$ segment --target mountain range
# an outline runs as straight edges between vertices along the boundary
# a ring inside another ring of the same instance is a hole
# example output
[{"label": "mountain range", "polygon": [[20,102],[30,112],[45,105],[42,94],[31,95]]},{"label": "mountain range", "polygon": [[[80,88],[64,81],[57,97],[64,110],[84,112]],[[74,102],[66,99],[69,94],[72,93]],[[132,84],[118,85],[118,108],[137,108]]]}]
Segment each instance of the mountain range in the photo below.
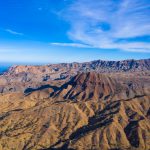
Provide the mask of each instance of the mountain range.
[{"label": "mountain range", "polygon": [[105,61],[100,60],[82,63],[69,63],[53,64],[42,66],[14,66],[0,76],[0,149],[5,150],[54,150],[52,149],[61,150],[102,150],[150,150],[150,65],[150,59],[146,59],[144,60]]}]

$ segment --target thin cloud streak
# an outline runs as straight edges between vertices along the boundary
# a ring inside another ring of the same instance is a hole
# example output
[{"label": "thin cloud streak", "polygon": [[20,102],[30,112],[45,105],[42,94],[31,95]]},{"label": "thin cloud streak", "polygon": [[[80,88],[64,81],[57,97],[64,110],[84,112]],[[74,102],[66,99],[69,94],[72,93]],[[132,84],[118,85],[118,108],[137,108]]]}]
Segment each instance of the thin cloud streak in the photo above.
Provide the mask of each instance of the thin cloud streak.
[{"label": "thin cloud streak", "polygon": [[[150,36],[150,16],[149,18],[150,10],[150,6],[147,0],[133,0],[135,1],[127,0],[117,0],[117,2],[113,0],[107,0],[109,1],[101,0],[102,1],[97,0],[93,1],[89,0],[76,0],[70,5],[65,9],[59,12],[59,16],[65,19],[69,23],[71,27],[68,33],[68,37],[75,43],[80,42],[91,47],[103,49],[119,49],[124,51],[139,52],[150,52],[150,44],[143,41],[129,41],[129,38],[133,38],[145,36]],[[127,42],[117,42],[118,40],[124,38]]]},{"label": "thin cloud streak", "polygon": [[92,46],[78,43],[48,43],[53,46],[57,46],[70,47],[84,48],[94,48]]},{"label": "thin cloud streak", "polygon": [[20,35],[21,36],[25,34],[14,31],[10,29],[5,29],[5,31],[11,34],[16,35]]}]

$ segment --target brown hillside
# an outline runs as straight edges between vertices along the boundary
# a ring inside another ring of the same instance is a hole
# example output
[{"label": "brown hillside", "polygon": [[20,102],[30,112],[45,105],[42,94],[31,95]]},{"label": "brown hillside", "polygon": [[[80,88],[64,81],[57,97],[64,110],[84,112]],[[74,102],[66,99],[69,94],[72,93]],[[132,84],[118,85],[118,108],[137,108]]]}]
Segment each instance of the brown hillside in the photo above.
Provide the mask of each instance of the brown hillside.
[{"label": "brown hillside", "polygon": [[27,94],[20,92],[1,93],[0,98],[0,103],[1,107],[0,112],[0,150],[28,150],[61,149],[68,149],[87,150],[92,149],[97,150],[101,149],[106,150],[123,149],[132,150],[150,150],[150,99],[150,80],[149,76],[141,76],[118,74],[102,74],[94,72],[88,73],[80,73],[70,80],[70,81],[59,87],[51,86],[46,86],[46,88],[33,89]]}]

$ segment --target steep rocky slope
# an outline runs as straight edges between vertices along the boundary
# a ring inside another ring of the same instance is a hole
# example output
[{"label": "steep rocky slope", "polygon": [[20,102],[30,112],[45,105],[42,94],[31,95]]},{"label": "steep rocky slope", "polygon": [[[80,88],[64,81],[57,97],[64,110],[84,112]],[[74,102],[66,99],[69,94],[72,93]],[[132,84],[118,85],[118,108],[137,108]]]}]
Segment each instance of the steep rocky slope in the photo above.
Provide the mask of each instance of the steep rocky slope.
[{"label": "steep rocky slope", "polygon": [[141,79],[141,77],[140,76],[135,78],[135,75],[130,74],[128,78],[126,74],[102,74],[94,72],[89,72],[87,73],[81,73],[76,76],[62,87],[58,92],[55,92],[55,96],[67,99],[78,100],[100,99],[104,100],[117,99],[125,99],[134,97],[138,95],[143,95],[148,94],[150,90],[149,86],[150,84],[149,80],[149,76],[146,76]]},{"label": "steep rocky slope", "polygon": [[150,150],[150,76],[144,73],[143,75],[134,73],[105,73],[89,72],[87,73],[79,73],[69,81],[66,82],[58,86],[53,83],[54,85],[49,84],[38,88],[28,88],[24,93],[19,91],[17,92],[2,93],[0,96],[0,103],[1,107],[0,112],[0,149],[5,150],[28,150],[61,149],[68,150],[66,149],[88,150],[90,149],[97,150],[101,149],[106,150],[123,149],[132,150]]}]

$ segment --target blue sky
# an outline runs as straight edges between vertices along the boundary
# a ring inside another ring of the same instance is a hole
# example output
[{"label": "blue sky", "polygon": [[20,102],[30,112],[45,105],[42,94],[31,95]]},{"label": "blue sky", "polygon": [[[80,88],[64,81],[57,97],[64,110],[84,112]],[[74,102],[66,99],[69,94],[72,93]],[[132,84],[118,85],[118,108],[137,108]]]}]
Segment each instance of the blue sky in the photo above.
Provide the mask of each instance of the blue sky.
[{"label": "blue sky", "polygon": [[107,60],[136,59],[150,58],[150,0],[81,0],[12,0],[1,0],[0,3],[0,62],[7,63],[48,63],[69,62],[73,62],[77,61],[80,62],[94,60],[98,59]]}]

